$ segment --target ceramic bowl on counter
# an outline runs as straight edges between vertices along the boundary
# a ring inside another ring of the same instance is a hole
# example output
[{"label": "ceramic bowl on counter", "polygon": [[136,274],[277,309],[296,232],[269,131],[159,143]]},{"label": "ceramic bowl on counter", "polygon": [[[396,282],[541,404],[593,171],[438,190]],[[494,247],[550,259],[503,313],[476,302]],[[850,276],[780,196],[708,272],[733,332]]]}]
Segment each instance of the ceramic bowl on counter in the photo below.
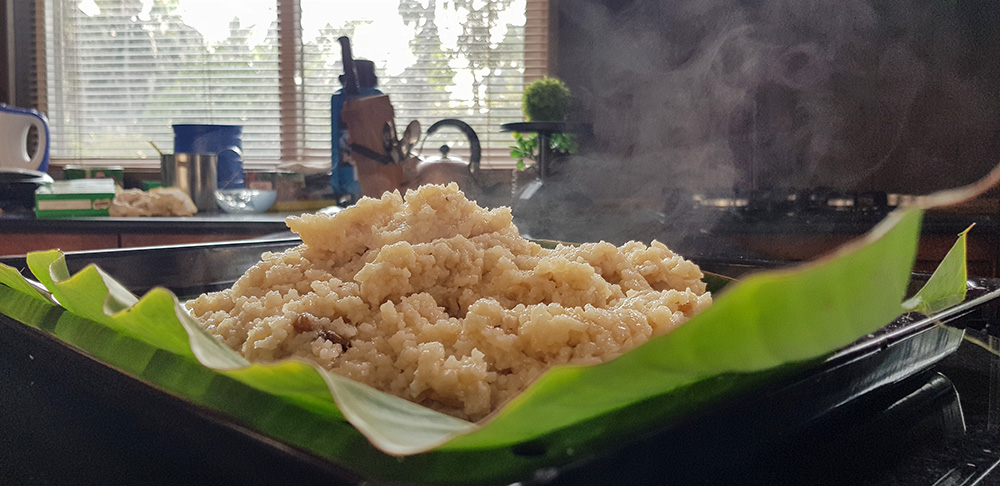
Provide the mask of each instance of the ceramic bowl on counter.
[{"label": "ceramic bowl on counter", "polygon": [[262,213],[267,211],[274,203],[277,197],[277,190],[243,189],[220,189],[215,192],[215,197],[220,209],[227,213]]}]

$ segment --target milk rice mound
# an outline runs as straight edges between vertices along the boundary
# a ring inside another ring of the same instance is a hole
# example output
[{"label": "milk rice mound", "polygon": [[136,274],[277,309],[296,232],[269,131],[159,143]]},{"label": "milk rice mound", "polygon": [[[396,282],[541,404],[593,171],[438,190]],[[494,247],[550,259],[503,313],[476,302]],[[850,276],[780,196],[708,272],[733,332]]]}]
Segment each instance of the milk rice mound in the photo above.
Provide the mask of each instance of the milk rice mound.
[{"label": "milk rice mound", "polygon": [[429,185],[405,193],[387,193],[380,199],[362,198],[357,204],[334,215],[306,214],[286,220],[289,227],[301,236],[303,244],[280,253],[267,253],[229,289],[200,296],[186,305],[208,331],[252,361],[269,361],[293,357],[308,359],[333,372],[452,415],[473,421],[484,417],[525,388],[549,366],[565,363],[595,363],[611,359],[653,337],[670,331],[712,303],[698,267],[654,240],[650,246],[631,241],[620,247],[604,242],[545,249],[520,237],[508,208],[487,210],[466,199],[454,183],[446,187]]}]

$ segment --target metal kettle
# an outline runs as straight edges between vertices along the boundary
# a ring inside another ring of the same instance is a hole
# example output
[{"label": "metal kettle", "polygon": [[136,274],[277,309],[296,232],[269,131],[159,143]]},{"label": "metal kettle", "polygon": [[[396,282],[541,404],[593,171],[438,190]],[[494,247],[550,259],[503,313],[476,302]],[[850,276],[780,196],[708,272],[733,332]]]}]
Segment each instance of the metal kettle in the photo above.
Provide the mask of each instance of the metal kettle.
[{"label": "metal kettle", "polygon": [[[40,113],[35,110],[18,108],[0,104],[0,170],[30,170],[44,172],[48,169],[49,161],[49,130],[46,118]],[[29,130],[33,127],[37,130],[38,144],[37,149],[33,155],[29,156],[28,149]]]},{"label": "metal kettle", "polygon": [[461,189],[465,191],[471,190],[478,186],[478,177],[480,173],[481,147],[477,134],[467,123],[457,119],[444,119],[434,123],[428,128],[425,138],[445,127],[457,128],[468,140],[470,147],[470,156],[468,162],[449,154],[452,149],[447,145],[440,145],[439,150],[440,155],[420,160],[415,167],[415,185],[432,184],[446,184],[452,181],[457,182]]},{"label": "metal kettle", "polygon": [[[479,189],[478,180],[482,150],[478,136],[469,124],[457,119],[445,119],[437,121],[428,128],[425,136],[429,136],[446,127],[456,128],[468,140],[470,153],[469,161],[465,162],[449,154],[451,147],[443,147],[443,156],[431,157],[425,160],[418,154],[411,153],[420,137],[420,124],[414,120],[407,125],[401,137],[396,136],[394,124],[390,121],[383,122],[377,143],[373,140],[371,127],[374,123],[361,116],[379,111],[371,108],[351,111],[345,108],[345,118],[355,121],[354,126],[348,121],[351,141],[349,145],[363,195],[373,197],[380,197],[385,191],[410,189],[426,184],[444,184],[455,181],[463,191],[475,191]],[[377,98],[388,98],[384,96],[367,98],[360,100],[373,105]],[[386,117],[387,109],[382,115],[369,117],[374,120]]]}]

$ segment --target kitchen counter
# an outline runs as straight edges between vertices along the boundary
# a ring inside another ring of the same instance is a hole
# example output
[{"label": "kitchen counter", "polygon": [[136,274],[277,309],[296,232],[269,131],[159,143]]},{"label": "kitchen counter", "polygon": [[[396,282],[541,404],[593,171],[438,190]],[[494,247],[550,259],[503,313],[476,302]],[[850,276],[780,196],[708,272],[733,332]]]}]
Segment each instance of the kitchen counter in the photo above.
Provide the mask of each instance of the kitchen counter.
[{"label": "kitchen counter", "polygon": [[298,213],[268,213],[255,214],[234,214],[220,213],[200,214],[188,217],[109,217],[46,219],[36,219],[30,216],[5,215],[0,218],[0,255],[20,255],[28,252],[56,248],[66,251],[77,251],[112,248],[121,248],[239,240],[289,234],[285,219]]},{"label": "kitchen counter", "polygon": [[[794,261],[808,260],[827,252],[869,230],[885,217],[885,212],[798,214],[791,215],[746,213],[718,210],[702,209],[678,214],[663,215],[622,230],[630,239],[662,241],[679,253],[691,256],[726,256]],[[215,213],[181,217],[35,219],[30,215],[20,216],[8,215],[0,216],[0,255],[21,255],[27,252],[57,248],[67,252],[112,248],[124,248],[240,240],[290,234],[284,222],[285,218],[301,213],[269,213],[237,214]],[[971,275],[1000,277],[1000,218],[996,214],[943,211],[929,211],[925,218],[917,266],[919,271],[932,270],[953,244],[957,235],[974,223],[968,239],[968,261]],[[575,232],[535,233],[531,224],[521,221],[515,212],[515,221],[520,229],[533,237],[571,241],[615,240],[607,230],[621,222],[589,217]],[[546,223],[547,230],[565,223],[562,219]]]},{"label": "kitchen counter", "polygon": [[[681,255],[693,257],[720,257],[768,260],[806,261],[826,253],[870,230],[886,217],[888,209],[849,211],[794,211],[750,210],[738,208],[697,207],[679,204],[651,207],[627,200],[598,202],[584,211],[570,211],[559,205],[544,200],[534,208],[527,204],[515,207],[514,220],[521,232],[535,238],[580,242],[604,240],[620,244],[630,240],[646,241],[659,240]],[[1000,276],[1000,215],[993,207],[973,210],[933,210],[926,213],[923,224],[917,266],[918,271],[932,271],[955,242],[958,234],[975,224],[968,235],[967,246],[970,274],[978,276]],[[541,206],[545,211],[529,211]]]}]

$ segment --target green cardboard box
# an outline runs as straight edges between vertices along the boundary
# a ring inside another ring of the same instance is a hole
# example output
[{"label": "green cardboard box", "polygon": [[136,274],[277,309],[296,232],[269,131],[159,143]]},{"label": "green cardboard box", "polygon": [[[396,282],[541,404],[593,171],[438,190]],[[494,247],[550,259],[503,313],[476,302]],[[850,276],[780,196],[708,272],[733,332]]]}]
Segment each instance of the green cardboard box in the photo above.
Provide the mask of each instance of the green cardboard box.
[{"label": "green cardboard box", "polygon": [[111,203],[114,198],[116,184],[113,178],[102,179],[82,179],[59,181],[39,187],[36,191],[35,217],[42,219],[48,218],[93,217],[108,216]]}]

